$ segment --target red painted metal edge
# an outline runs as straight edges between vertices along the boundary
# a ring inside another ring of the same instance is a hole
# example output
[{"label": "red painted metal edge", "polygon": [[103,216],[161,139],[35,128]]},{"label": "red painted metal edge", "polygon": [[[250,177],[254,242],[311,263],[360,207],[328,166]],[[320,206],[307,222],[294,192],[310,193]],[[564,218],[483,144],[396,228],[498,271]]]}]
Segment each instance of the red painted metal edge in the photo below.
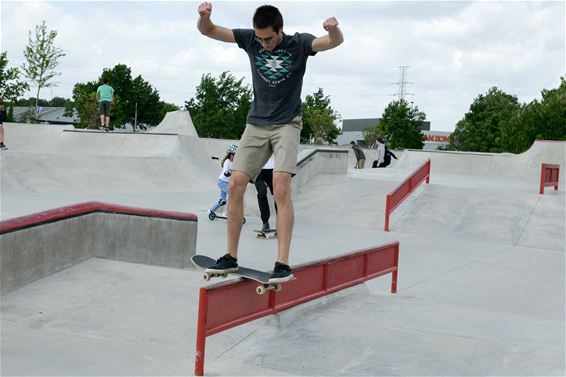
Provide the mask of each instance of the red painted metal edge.
[{"label": "red painted metal edge", "polygon": [[162,218],[186,221],[198,221],[198,218],[195,214],[149,209],[145,209],[125,206],[93,201],[94,202],[86,202],[58,208],[53,209],[0,222],[0,234],[11,232],[44,224],[84,215],[92,213],[101,212],[132,215],[137,216]]},{"label": "red painted metal edge", "polygon": [[558,191],[559,171],[560,166],[556,164],[550,164],[542,163],[541,166],[540,185],[539,190],[539,194],[544,194],[544,187],[554,187],[554,191]]},{"label": "red painted metal edge", "polygon": [[199,305],[197,325],[196,350],[195,359],[195,376],[203,376],[204,370],[205,345],[206,341],[206,324],[208,308],[208,303],[207,290],[201,287],[199,297]]},{"label": "red painted metal edge", "polygon": [[342,255],[292,267],[297,279],[285,284],[281,292],[270,291],[267,296],[258,296],[255,292],[256,284],[244,279],[237,279],[201,288],[200,295],[195,364],[195,375],[202,376],[204,372],[205,342],[206,337],[268,315],[274,314],[309,301],[364,282],[370,279],[393,272],[391,293],[396,293],[399,247],[399,243],[396,242],[380,246],[356,251]]},{"label": "red painted metal edge", "polygon": [[[384,231],[389,231],[389,221],[390,215],[420,184],[424,181],[428,185],[430,181],[431,161],[432,160],[429,159],[419,166],[413,173],[402,182],[391,192],[386,197],[386,203],[385,214]],[[394,198],[396,193],[401,191],[406,189],[407,193],[398,199]],[[416,182],[413,182],[413,178],[425,173],[425,175]]]}]

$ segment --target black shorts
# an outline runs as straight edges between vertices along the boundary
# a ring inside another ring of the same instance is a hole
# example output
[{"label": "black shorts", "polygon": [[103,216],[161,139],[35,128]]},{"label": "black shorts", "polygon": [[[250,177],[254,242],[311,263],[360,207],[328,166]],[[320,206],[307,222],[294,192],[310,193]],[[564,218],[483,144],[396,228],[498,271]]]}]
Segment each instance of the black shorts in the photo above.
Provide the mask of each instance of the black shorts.
[{"label": "black shorts", "polygon": [[99,104],[99,111],[100,115],[104,115],[106,116],[110,115],[110,113],[112,102],[110,101],[100,101]]}]

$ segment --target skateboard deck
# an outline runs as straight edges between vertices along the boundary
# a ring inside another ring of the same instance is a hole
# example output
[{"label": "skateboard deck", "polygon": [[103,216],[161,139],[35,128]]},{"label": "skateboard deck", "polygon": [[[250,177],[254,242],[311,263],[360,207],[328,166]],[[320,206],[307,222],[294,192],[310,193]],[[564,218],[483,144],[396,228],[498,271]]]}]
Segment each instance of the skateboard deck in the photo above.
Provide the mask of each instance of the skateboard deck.
[{"label": "skateboard deck", "polygon": [[[222,219],[227,219],[227,217],[225,216],[217,215],[216,213],[212,212],[211,211],[208,215],[208,217],[211,221],[217,219],[217,218]],[[244,216],[243,220],[243,224],[247,223],[246,222],[246,218]]]},{"label": "skateboard deck", "polygon": [[[238,270],[233,272],[217,273],[204,272],[203,277],[204,281],[209,281],[211,278],[218,277],[226,278],[230,274],[241,277],[246,279],[253,280],[261,284],[256,289],[256,293],[261,295],[271,290],[278,292],[282,289],[281,283],[269,283],[270,273],[265,272],[245,267],[239,266]],[[215,264],[216,260],[204,255],[194,255],[191,260],[194,265],[201,270],[205,270]]]},{"label": "skateboard deck", "polygon": [[270,229],[266,231],[265,231],[261,229],[254,229],[253,231],[257,233],[257,237],[260,238],[270,239],[278,237],[277,236],[277,230],[275,229]]}]

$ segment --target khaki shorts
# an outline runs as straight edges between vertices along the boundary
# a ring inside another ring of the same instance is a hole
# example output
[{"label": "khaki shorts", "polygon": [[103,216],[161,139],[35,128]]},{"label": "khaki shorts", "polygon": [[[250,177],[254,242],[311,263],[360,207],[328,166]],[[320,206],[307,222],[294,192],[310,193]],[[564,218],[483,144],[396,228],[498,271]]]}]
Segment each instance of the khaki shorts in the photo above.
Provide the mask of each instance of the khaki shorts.
[{"label": "khaki shorts", "polygon": [[272,154],[274,154],[275,160],[274,172],[285,172],[295,175],[296,171],[297,159],[302,122],[300,117],[296,117],[290,123],[286,124],[266,126],[256,126],[247,124],[234,159],[232,170],[243,172],[249,176],[251,180],[255,179]]}]

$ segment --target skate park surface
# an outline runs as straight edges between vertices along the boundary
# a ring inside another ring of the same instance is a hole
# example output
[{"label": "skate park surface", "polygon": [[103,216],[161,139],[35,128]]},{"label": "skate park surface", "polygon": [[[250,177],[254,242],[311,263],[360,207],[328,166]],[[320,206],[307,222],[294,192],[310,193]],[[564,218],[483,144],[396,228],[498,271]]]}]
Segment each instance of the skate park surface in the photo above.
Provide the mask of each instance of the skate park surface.
[{"label": "skate park surface", "polygon": [[[537,141],[528,151],[520,155],[475,153],[404,151],[398,154],[399,159],[386,169],[354,169],[353,153],[349,151],[343,174],[314,163],[308,179],[297,175],[294,189],[295,221],[290,263],[294,265],[399,240],[400,246],[398,293],[391,294],[387,275],[308,303],[216,334],[207,341],[205,375],[397,375],[473,376],[484,375],[565,375],[565,283],[564,279],[565,219],[564,173],[566,143]],[[1,375],[193,375],[199,289],[203,284],[200,271],[193,268],[174,268],[93,258],[28,284],[1,296]],[[226,251],[226,222],[208,220],[206,211],[218,198],[216,179],[221,169],[217,160],[231,141],[198,138],[187,112],[169,113],[160,125],[149,134],[130,134],[78,131],[66,126],[5,124],[8,149],[0,154],[2,177],[0,219],[6,220],[76,203],[97,201],[143,208],[191,213],[198,215],[197,253],[217,258]],[[270,271],[276,258],[276,240],[258,239],[252,230],[261,227],[254,186],[250,184],[246,197],[245,216],[239,251],[240,265]],[[429,157],[431,161],[430,185],[422,184],[393,214],[389,232],[383,232],[385,197]],[[544,196],[538,193],[541,162],[561,164],[559,191],[546,188]],[[299,157],[310,155],[313,146],[303,146]],[[374,151],[365,151],[370,166]]]}]

